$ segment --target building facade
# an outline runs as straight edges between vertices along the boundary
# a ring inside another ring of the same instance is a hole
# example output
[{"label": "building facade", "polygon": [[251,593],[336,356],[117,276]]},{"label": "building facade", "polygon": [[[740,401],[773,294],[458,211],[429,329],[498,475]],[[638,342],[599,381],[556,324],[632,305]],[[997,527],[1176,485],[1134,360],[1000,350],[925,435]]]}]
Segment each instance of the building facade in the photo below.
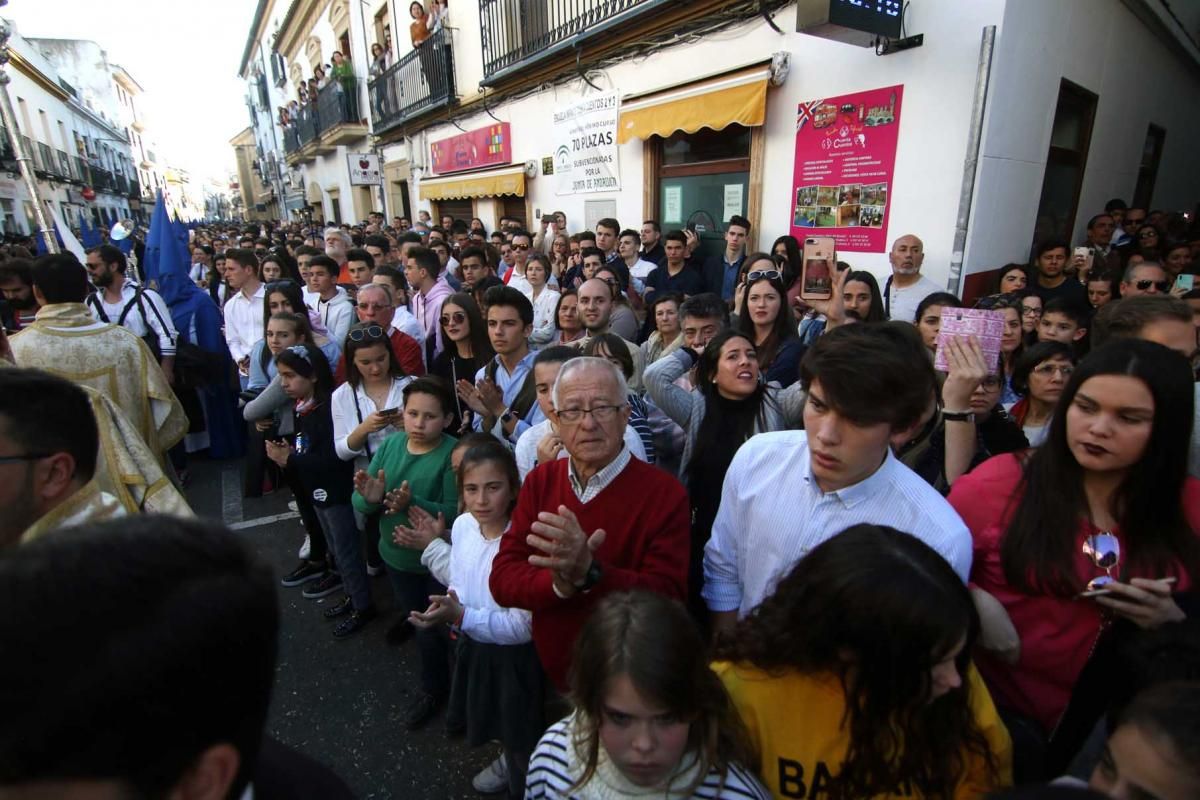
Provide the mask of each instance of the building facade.
[{"label": "building facade", "polygon": [[[418,210],[480,220],[490,229],[505,215],[537,228],[541,216],[563,210],[573,231],[612,215],[631,229],[652,218],[667,228],[694,227],[709,249],[719,249],[725,224],[735,212],[751,219],[751,246],[768,250],[779,235],[837,234],[840,258],[884,277],[891,241],[909,232],[924,239],[928,277],[959,291],[978,292],[999,265],[1028,259],[1033,240],[1057,233],[1079,243],[1087,221],[1111,197],[1167,209],[1192,209],[1200,181],[1200,161],[1191,157],[1190,134],[1200,122],[1200,8],[1169,9],[1157,0],[1007,0],[884,2],[858,20],[814,27],[814,19],[847,7],[841,0],[695,0],[684,4],[645,0],[458,0],[431,8],[445,13],[420,45],[399,30],[391,3],[297,0],[281,11],[264,1],[256,30],[271,106],[297,100],[296,88],[337,49],[352,52],[361,122],[368,122],[372,147],[361,124],[323,115],[319,91],[315,111],[279,129],[287,162],[300,170],[306,199],[327,219],[362,219],[372,202],[356,194],[342,171],[346,155],[370,150],[379,156],[385,213],[412,217]],[[385,49],[383,59],[364,62],[376,42]],[[920,34],[920,45],[901,49],[896,42]]]},{"label": "building facade", "polygon": [[259,156],[259,146],[256,141],[253,128],[247,127],[229,141],[235,152],[236,174],[236,184],[240,202],[237,206],[246,221],[264,221],[277,219],[277,208],[268,204],[273,198],[271,187],[264,182],[260,165],[262,160]]}]

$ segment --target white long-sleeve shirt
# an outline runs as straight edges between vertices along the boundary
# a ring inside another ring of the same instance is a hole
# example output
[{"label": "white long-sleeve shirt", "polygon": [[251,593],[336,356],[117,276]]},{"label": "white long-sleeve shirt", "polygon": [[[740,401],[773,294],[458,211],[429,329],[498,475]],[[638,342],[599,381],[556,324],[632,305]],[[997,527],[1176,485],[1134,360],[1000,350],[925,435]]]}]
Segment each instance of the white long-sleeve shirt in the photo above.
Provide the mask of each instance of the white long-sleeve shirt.
[{"label": "white long-sleeve shirt", "polygon": [[226,302],[224,310],[225,332],[226,341],[234,361],[239,362],[251,353],[255,343],[264,337],[264,307],[265,285],[261,284],[252,297],[247,298],[243,291],[238,291]]},{"label": "white long-sleeve shirt", "polygon": [[490,591],[489,582],[492,563],[499,550],[502,537],[488,539],[483,536],[479,524],[470,513],[463,513],[455,520],[451,533],[450,562],[450,588],[454,590],[464,607],[464,617],[460,627],[465,634],[480,643],[507,645],[516,645],[530,642],[532,638],[532,618],[529,610],[505,608],[497,604]]},{"label": "white long-sleeve shirt", "polygon": [[560,297],[560,293],[548,287],[544,287],[535,300],[532,295],[532,287],[527,295],[532,302],[534,314],[533,326],[529,339],[530,346],[539,348],[545,346],[554,340],[557,329],[555,314]]},{"label": "white long-sleeve shirt", "polygon": [[[377,451],[387,436],[403,428],[402,422],[396,426],[387,426],[380,430],[368,434],[362,447],[355,449],[349,446],[348,437],[363,420],[379,409],[367,394],[362,384],[357,389],[347,381],[335,390],[331,399],[331,408],[334,430],[334,446],[338,457],[344,461],[355,461],[357,468],[365,469],[369,462],[368,450],[371,454]],[[408,376],[393,379],[389,391],[385,408],[403,408],[403,388],[414,379]]]}]

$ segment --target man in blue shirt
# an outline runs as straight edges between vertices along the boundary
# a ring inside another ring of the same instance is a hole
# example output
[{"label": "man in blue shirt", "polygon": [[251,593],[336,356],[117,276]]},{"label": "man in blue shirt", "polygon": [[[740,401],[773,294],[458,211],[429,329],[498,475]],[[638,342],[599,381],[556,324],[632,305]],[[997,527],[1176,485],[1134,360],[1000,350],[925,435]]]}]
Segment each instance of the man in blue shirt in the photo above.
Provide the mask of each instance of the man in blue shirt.
[{"label": "man in blue shirt", "polygon": [[746,239],[751,229],[751,223],[744,216],[734,215],[729,219],[725,235],[726,248],[722,256],[710,256],[705,262],[702,269],[707,291],[718,294],[727,302],[732,303],[737,280],[737,274],[745,258]]},{"label": "man in blue shirt", "polygon": [[494,286],[485,293],[489,339],[496,354],[494,359],[477,372],[474,384],[462,379],[456,388],[460,397],[475,413],[474,430],[489,432],[513,444],[527,428],[542,421],[544,417],[537,402],[532,367],[535,354],[528,348],[528,337],[532,330],[533,310],[531,303],[520,291],[508,286]]}]

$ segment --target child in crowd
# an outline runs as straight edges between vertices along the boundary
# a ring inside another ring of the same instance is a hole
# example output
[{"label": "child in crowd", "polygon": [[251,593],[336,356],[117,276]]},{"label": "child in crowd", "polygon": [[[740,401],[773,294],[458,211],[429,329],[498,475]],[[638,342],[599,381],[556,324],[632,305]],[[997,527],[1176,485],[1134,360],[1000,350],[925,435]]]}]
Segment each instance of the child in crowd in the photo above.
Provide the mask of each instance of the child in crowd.
[{"label": "child in crowd", "polygon": [[[328,362],[317,346],[306,343],[284,349],[276,357],[276,367],[283,389],[294,402],[294,441],[267,440],[266,447],[268,457],[286,470],[293,470],[304,493],[311,499],[328,544],[332,549],[347,597],[324,611],[327,619],[343,617],[334,628],[333,635],[340,639],[358,631],[375,616],[366,575],[366,567],[351,504],[351,465],[339,458],[334,448],[334,432],[330,400],[332,377]],[[326,595],[341,589],[332,581],[318,581]]]},{"label": "child in crowd", "polygon": [[[447,518],[455,517],[458,506],[455,476],[449,464],[455,439],[443,433],[452,420],[453,398],[441,380],[424,376],[403,387],[404,432],[391,435],[377,449],[367,470],[355,472],[353,506],[365,516],[383,510],[380,522],[380,550],[402,617],[388,632],[388,643],[399,644],[413,633],[407,619],[410,613],[427,608],[430,595],[445,595],[445,587],[432,578],[420,561],[420,552],[396,544],[391,534],[397,525],[411,526],[408,508],[415,506]],[[405,714],[404,722],[411,731],[425,724],[445,701],[449,692],[448,646],[442,630],[429,629],[416,632],[420,655],[421,686]],[[387,493],[389,502],[386,510],[382,504]]]},{"label": "child in crowd", "polygon": [[448,593],[433,597],[427,611],[413,611],[409,619],[420,629],[446,624],[459,631],[447,719],[447,730],[466,730],[468,744],[475,747],[497,739],[504,745],[504,754],[476,777],[472,784],[481,792],[490,793],[507,789],[510,798],[522,798],[529,757],[544,729],[541,713],[546,682],[532,640],[530,611],[500,607],[492,597],[488,584],[492,561],[499,549],[500,538],[507,531],[521,482],[512,453],[492,436],[465,451],[456,470],[459,492],[467,512],[456,518],[450,538]]},{"label": "child in crowd", "polygon": [[720,644],[716,669],[746,723],[760,759],[761,772],[776,797],[809,796],[841,799],[906,797],[975,798],[1011,783],[1011,742],[982,681],[969,662],[980,624],[969,592],[957,573],[936,551],[915,537],[891,528],[860,523],[819,544],[779,581],[776,591],[737,626],[731,639]]},{"label": "child in crowd", "polygon": [[610,594],[598,605],[577,639],[570,681],[570,696],[575,712],[549,728],[539,742],[530,763],[525,798],[545,798],[729,798],[764,800],[770,796],[747,767],[754,759],[746,729],[715,673],[709,668],[706,648],[696,627],[681,604],[658,594],[639,591]]}]

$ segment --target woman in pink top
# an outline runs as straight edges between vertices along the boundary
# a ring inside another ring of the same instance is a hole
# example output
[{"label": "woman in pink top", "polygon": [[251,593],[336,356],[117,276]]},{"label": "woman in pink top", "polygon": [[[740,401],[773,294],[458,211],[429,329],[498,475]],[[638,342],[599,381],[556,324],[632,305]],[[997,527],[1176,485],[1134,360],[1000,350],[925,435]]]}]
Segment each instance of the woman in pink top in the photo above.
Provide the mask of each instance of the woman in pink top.
[{"label": "woman in pink top", "polygon": [[[1164,346],[1138,340],[1117,340],[1095,351],[1076,368],[1053,416],[1045,443],[1032,454],[997,456],[956,482],[948,498],[971,530],[975,544],[971,584],[996,598],[1013,623],[1020,644],[1002,652],[980,650],[977,663],[1002,712],[1036,723],[1044,740],[1051,737],[1065,710],[1078,676],[1103,636],[1128,636],[1134,628],[1151,629],[1186,618],[1176,595],[1193,589],[1200,577],[1200,482],[1186,476],[1189,436],[1193,414],[1192,372],[1186,360]],[[1081,596],[1097,578],[1109,594]]]}]

